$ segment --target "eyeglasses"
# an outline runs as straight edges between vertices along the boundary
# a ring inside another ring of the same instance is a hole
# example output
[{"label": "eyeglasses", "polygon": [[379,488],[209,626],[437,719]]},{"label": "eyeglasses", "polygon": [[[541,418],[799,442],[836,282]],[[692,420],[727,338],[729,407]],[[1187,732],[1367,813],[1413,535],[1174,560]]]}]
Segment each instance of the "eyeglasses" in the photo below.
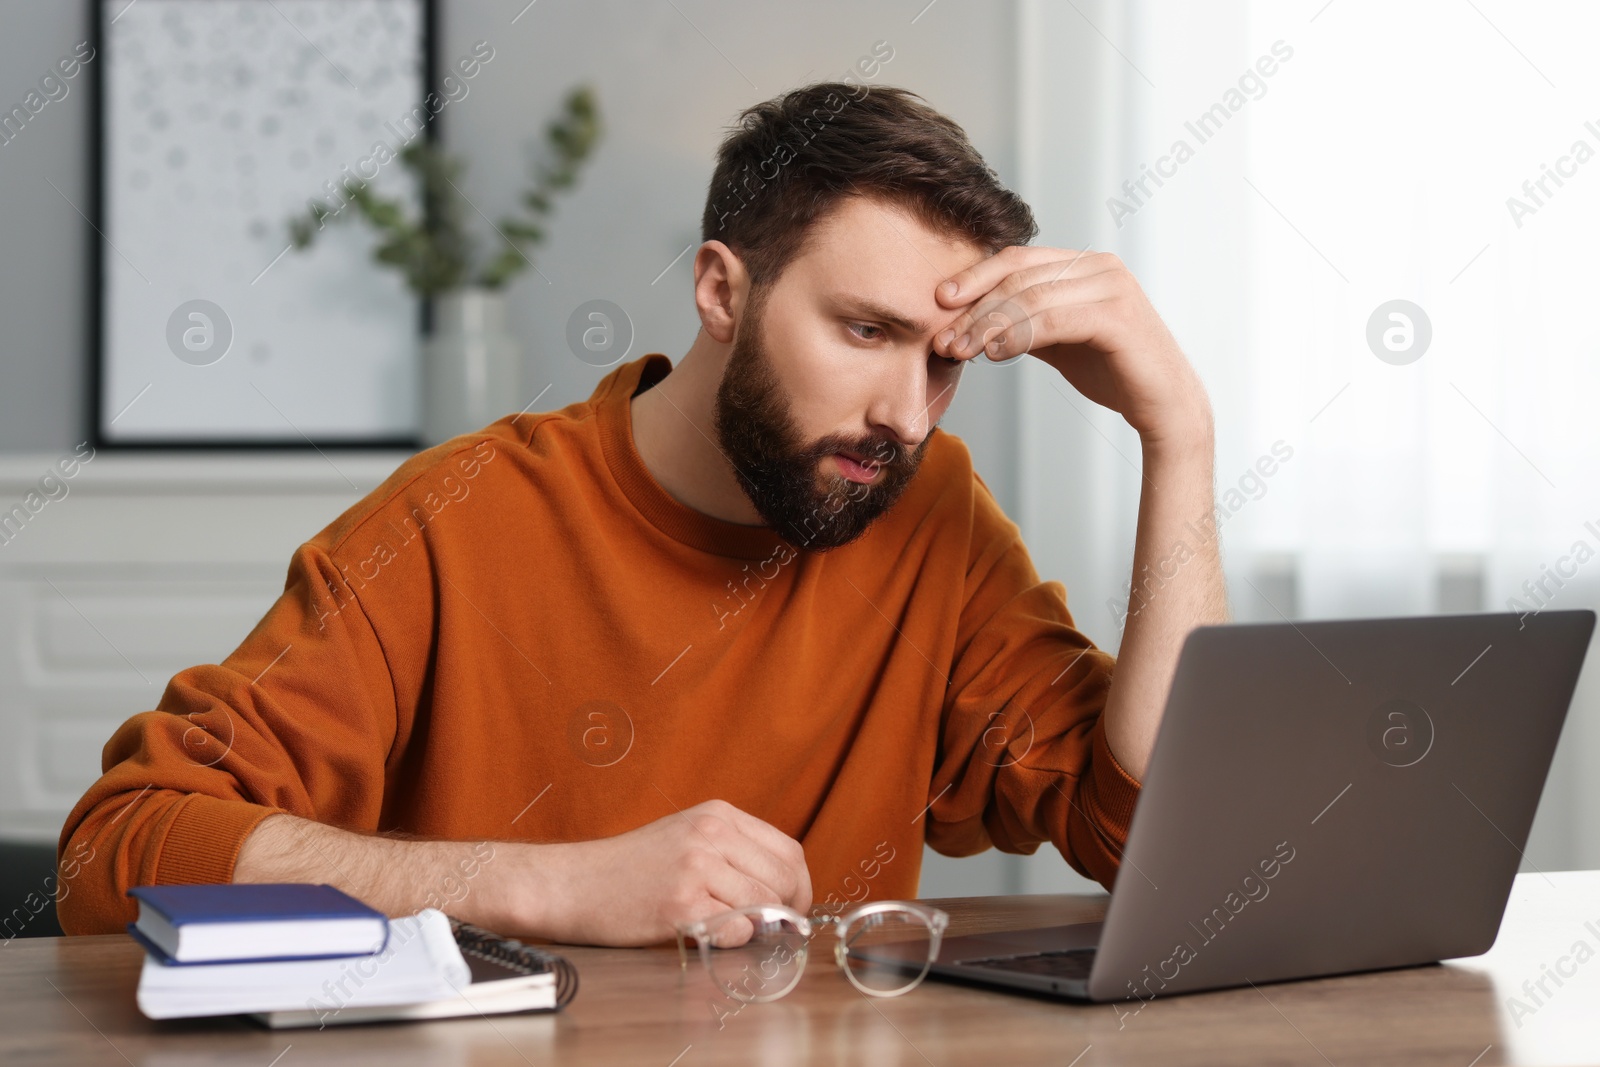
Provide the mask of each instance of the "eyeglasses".
[{"label": "eyeglasses", "polygon": [[713,981],[731,998],[745,1002],[768,1002],[784,996],[797,984],[804,969],[811,937],[823,927],[831,927],[837,936],[834,953],[836,963],[858,990],[871,996],[890,997],[905,994],[921,983],[936,956],[950,916],[942,910],[914,902],[882,901],[863,905],[840,915],[820,914],[811,919],[783,905],[753,905],[676,927],[681,969],[688,970],[687,937],[696,939],[700,956]]}]

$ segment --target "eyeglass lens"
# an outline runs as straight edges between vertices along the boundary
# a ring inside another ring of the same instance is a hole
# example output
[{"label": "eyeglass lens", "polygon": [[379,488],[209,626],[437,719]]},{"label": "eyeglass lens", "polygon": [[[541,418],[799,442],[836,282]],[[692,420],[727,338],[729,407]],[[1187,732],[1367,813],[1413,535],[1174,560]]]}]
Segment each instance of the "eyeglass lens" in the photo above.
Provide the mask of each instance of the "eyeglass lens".
[{"label": "eyeglass lens", "polygon": [[[729,996],[742,1001],[765,1001],[781,996],[794,986],[800,976],[806,939],[794,922],[784,916],[732,914],[707,930],[708,957],[712,978]],[[750,931],[748,938],[742,938],[746,930]]]},{"label": "eyeglass lens", "polygon": [[[924,915],[908,910],[882,910],[863,916],[851,922],[841,933],[846,952],[845,962],[852,980],[862,989],[880,995],[892,995],[906,991],[918,984],[926,974],[931,960],[930,926]],[[877,959],[865,958],[868,952]]]}]

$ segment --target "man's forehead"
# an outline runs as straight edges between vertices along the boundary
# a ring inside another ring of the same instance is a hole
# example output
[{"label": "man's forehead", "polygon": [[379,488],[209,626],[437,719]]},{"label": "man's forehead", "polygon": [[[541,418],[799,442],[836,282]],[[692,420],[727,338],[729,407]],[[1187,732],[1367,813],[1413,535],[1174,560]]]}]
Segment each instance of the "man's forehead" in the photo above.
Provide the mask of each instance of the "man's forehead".
[{"label": "man's forehead", "polygon": [[828,260],[831,267],[854,265],[860,270],[899,266],[902,274],[918,264],[931,276],[930,285],[986,257],[983,249],[959,235],[933,229],[907,207],[875,196],[846,196],[814,223],[805,254]]},{"label": "man's forehead", "polygon": [[986,252],[966,240],[932,231],[910,213],[896,205],[856,197],[818,223],[807,247],[792,264],[828,305],[842,312],[889,323],[916,333],[928,333],[955,314],[938,303],[934,289],[941,281],[985,258]]}]

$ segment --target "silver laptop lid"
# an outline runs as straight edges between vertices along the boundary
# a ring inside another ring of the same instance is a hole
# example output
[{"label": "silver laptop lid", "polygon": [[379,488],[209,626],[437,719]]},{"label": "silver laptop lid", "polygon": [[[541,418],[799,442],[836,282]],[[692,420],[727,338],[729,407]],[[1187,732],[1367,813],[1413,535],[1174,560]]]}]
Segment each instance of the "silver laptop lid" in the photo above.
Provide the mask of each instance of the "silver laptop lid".
[{"label": "silver laptop lid", "polygon": [[1533,616],[1493,614],[1204,627],[1192,632],[1183,648],[1105,922],[1088,990],[1099,1001],[1421,963],[1484,952],[1493,943],[1594,625],[1591,611],[1552,611]]}]

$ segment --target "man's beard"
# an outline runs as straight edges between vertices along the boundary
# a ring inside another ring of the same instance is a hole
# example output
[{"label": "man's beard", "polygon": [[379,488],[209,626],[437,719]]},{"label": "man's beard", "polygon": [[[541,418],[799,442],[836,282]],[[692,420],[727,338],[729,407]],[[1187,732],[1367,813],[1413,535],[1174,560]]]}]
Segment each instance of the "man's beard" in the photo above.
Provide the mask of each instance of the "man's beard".
[{"label": "man's beard", "polygon": [[[806,446],[802,441],[762,340],[761,299],[753,299],[739,330],[715,398],[714,426],[722,449],[733,465],[739,484],[759,514],[784,539],[801,548],[823,551],[854,541],[897,500],[917,471],[933,431],[911,452],[884,438],[853,439],[833,434]],[[868,470],[883,468],[871,484],[850,481],[840,473],[833,454],[843,451],[862,456]]]}]

